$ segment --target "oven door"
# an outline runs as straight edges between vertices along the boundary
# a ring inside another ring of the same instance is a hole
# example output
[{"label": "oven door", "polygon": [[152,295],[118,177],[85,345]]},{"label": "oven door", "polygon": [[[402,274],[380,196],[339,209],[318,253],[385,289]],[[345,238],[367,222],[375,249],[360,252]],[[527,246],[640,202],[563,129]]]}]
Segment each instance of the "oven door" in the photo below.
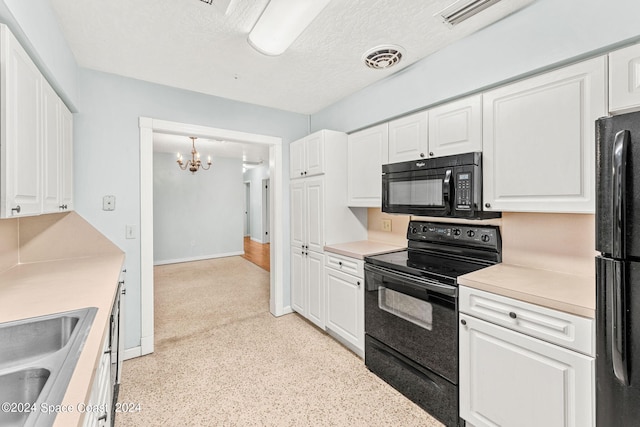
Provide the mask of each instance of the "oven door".
[{"label": "oven door", "polygon": [[389,213],[400,213],[430,216],[447,216],[451,214],[453,203],[454,179],[453,168],[440,168],[398,172],[387,172],[382,175],[382,211]]},{"label": "oven door", "polygon": [[407,358],[447,379],[455,385],[458,381],[458,335],[456,305],[457,291],[456,286],[446,285],[365,263],[365,333],[383,343]]}]

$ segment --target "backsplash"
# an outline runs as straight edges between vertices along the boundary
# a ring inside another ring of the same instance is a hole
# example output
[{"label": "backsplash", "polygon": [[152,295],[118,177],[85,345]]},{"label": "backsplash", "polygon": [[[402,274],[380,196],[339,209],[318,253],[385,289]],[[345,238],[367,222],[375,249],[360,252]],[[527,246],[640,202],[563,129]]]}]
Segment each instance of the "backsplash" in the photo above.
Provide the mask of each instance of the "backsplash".
[{"label": "backsplash", "polygon": [[[376,208],[368,208],[368,239],[401,246],[407,246],[406,231],[410,219],[451,223],[487,224],[500,226],[503,243],[503,263],[584,276],[595,276],[595,214],[526,213],[503,213],[502,218],[480,221],[384,214]],[[382,219],[392,219],[392,232],[382,231]]]},{"label": "backsplash", "polygon": [[[410,217],[409,215],[384,214],[379,208],[367,208],[368,241],[369,240],[405,247],[407,243],[406,233]],[[391,231],[383,231],[382,220],[391,220]]]}]

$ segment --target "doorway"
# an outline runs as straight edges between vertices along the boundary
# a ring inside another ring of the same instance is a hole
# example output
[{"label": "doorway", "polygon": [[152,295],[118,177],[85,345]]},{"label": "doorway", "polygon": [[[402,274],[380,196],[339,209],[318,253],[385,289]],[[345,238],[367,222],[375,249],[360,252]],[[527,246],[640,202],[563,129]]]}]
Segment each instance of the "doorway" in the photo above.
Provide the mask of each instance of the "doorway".
[{"label": "doorway", "polygon": [[262,226],[263,234],[262,239],[263,243],[269,243],[270,241],[269,231],[270,213],[270,207],[269,203],[270,197],[270,188],[269,190],[270,183],[270,179],[262,179]]},{"label": "doorway", "polygon": [[251,236],[251,219],[250,215],[251,207],[251,182],[245,182],[244,211],[244,237]]},{"label": "doorway", "polygon": [[154,302],[153,265],[153,132],[183,135],[191,135],[207,138],[268,145],[270,178],[274,186],[270,196],[269,206],[274,210],[270,216],[271,253],[270,290],[270,311],[273,315],[278,316],[291,312],[290,307],[284,307],[285,254],[283,214],[283,194],[282,179],[284,175],[282,142],[282,138],[176,122],[139,117],[140,137],[140,204],[141,220],[140,224],[141,276],[141,343],[140,348],[128,350],[128,356],[133,357],[152,353],[154,348],[154,330],[153,307]]}]

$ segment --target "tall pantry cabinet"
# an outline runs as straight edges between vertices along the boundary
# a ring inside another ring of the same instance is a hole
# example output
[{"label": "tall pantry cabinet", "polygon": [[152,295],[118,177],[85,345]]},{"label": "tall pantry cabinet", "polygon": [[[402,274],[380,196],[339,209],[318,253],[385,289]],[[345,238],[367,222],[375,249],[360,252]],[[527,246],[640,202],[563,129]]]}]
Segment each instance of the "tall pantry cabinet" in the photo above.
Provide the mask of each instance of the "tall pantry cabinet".
[{"label": "tall pantry cabinet", "polygon": [[290,144],[291,161],[290,174],[291,238],[291,308],[325,330],[326,315],[325,310],[324,245],[367,239],[366,209],[352,209],[347,206],[347,137],[344,133],[327,130],[321,130]]}]

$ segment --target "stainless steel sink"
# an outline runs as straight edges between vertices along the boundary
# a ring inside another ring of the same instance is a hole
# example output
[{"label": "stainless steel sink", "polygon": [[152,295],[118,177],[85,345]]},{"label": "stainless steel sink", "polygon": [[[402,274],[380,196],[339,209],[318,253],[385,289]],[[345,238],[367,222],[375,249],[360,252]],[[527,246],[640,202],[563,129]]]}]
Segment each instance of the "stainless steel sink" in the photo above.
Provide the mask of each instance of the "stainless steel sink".
[{"label": "stainless steel sink", "polygon": [[0,326],[0,360],[0,369],[17,361],[25,362],[31,359],[36,359],[59,350],[67,344],[79,320],[79,316],[60,316],[47,319],[34,321],[28,319],[24,321],[17,322],[5,327]]},{"label": "stainless steel sink", "polygon": [[15,407],[4,408],[0,413],[0,426],[20,426],[24,425],[30,413],[31,405],[35,404],[51,373],[49,370],[41,368],[31,368],[0,375],[0,402],[6,402]]},{"label": "stainless steel sink", "polygon": [[52,425],[56,415],[55,411],[40,410],[60,405],[98,309],[90,307],[82,309],[0,324],[0,403],[6,402],[18,411],[0,411],[0,426],[48,426]]}]

